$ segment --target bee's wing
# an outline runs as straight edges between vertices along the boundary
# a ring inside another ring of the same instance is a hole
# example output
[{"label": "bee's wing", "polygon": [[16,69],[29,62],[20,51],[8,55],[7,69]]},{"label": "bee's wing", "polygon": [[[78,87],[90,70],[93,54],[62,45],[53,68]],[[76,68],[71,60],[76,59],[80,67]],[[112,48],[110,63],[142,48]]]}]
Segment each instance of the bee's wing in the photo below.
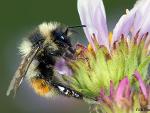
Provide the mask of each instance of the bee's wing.
[{"label": "bee's wing", "polygon": [[34,57],[38,52],[39,51],[39,47],[32,49],[30,53],[26,56],[25,56],[21,62],[21,63],[11,81],[9,87],[7,91],[7,94],[5,95],[9,96],[11,91],[13,90],[14,94],[15,97],[15,95],[17,90],[22,82],[22,80],[23,80],[25,76],[32,61]]}]

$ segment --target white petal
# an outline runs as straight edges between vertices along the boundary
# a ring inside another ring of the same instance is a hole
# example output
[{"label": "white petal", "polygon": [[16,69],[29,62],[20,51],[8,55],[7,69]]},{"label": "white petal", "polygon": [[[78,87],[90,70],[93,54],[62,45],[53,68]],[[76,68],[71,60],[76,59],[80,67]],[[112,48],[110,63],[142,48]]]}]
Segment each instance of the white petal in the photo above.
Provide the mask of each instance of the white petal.
[{"label": "white petal", "polygon": [[130,32],[131,28],[133,28],[132,35],[135,36],[140,29],[140,35],[146,34],[145,33],[150,31],[149,29],[150,25],[150,20],[149,22],[150,14],[150,7],[149,9],[150,5],[150,0],[139,0],[134,6],[132,10],[126,15],[124,15],[122,16],[114,29],[113,34],[113,42],[117,40],[118,40],[118,39],[121,35],[122,34],[126,35]]},{"label": "white petal", "polygon": [[102,12],[102,11],[99,7],[95,10],[95,14],[93,20],[94,22],[93,23],[96,29],[97,29],[97,33],[96,36],[97,40],[100,45],[106,45],[104,46],[109,47],[108,38],[108,31],[107,26],[106,19]]},{"label": "white petal", "polygon": [[133,9],[126,14],[122,16],[121,17],[117,24],[116,25],[113,31],[113,42],[117,41],[123,33],[124,36],[125,35],[126,38],[127,36],[131,30],[131,29],[133,25],[136,12],[136,9]]},{"label": "white petal", "polygon": [[148,16],[143,23],[142,27],[141,25],[141,31],[140,29],[139,35],[141,36],[148,32],[149,34],[150,30],[150,16]]},{"label": "white petal", "polygon": [[96,37],[98,42],[100,45],[104,45],[108,47],[108,33],[106,21],[106,16],[104,6],[102,0],[78,0],[78,11],[80,16],[81,22],[82,24],[87,26],[88,27],[84,28],[84,31],[88,40],[91,44],[93,48],[95,48],[94,46],[93,39],[91,37],[93,34],[94,33]]},{"label": "white petal", "polygon": [[[147,19],[148,18],[150,17],[150,7],[149,9],[150,5],[150,0],[141,0],[137,1],[137,2],[134,7],[135,8],[137,9],[136,17],[135,20],[134,25],[133,29],[134,27],[134,31],[133,35],[137,35],[136,34],[139,30],[145,28],[141,26],[143,26],[144,25],[145,27],[144,23],[146,24],[149,23]],[[141,34],[145,32],[143,32],[144,30],[139,34],[143,35]],[[146,20],[148,22],[145,23]]]},{"label": "white petal", "polygon": [[124,22],[126,18],[126,15],[123,15],[118,22],[115,27],[113,31],[113,42],[117,41],[119,37],[120,37],[122,33],[122,29],[124,25],[125,22]]}]

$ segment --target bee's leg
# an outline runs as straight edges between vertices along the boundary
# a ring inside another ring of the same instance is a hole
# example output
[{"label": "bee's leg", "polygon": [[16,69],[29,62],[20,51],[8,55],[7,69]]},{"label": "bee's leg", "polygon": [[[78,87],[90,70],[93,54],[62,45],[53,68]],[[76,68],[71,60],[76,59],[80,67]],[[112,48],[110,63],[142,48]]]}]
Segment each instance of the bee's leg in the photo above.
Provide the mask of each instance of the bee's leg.
[{"label": "bee's leg", "polygon": [[53,51],[47,51],[48,55],[55,56],[62,56],[63,55],[63,51],[61,50],[57,50]]},{"label": "bee's leg", "polygon": [[74,48],[77,49],[82,48],[83,50],[87,50],[87,47],[86,47],[80,43],[76,43]]},{"label": "bee's leg", "polygon": [[67,50],[54,50],[56,51],[51,51],[47,53],[52,56],[55,56],[60,57],[58,56],[71,59],[74,59],[74,54]]},{"label": "bee's leg", "polygon": [[52,84],[58,91],[60,93],[65,96],[72,97],[79,99],[83,99],[83,95],[80,93],[74,90],[73,90],[70,88],[59,83],[52,83]]}]

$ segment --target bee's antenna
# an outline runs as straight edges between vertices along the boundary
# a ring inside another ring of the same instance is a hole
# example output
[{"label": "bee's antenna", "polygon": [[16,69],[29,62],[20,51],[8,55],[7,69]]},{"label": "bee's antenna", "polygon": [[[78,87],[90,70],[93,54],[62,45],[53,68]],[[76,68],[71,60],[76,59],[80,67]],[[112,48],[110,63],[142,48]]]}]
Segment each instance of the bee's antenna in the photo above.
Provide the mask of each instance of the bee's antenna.
[{"label": "bee's antenna", "polygon": [[71,28],[75,28],[82,27],[86,27],[86,25],[77,25],[75,26],[71,26],[67,27],[68,29]]},{"label": "bee's antenna", "polygon": [[75,26],[71,26],[67,27],[67,28],[64,33],[65,34],[67,34],[70,28],[71,29],[75,28],[79,28],[83,27],[82,28],[87,26],[85,25],[77,25]]}]

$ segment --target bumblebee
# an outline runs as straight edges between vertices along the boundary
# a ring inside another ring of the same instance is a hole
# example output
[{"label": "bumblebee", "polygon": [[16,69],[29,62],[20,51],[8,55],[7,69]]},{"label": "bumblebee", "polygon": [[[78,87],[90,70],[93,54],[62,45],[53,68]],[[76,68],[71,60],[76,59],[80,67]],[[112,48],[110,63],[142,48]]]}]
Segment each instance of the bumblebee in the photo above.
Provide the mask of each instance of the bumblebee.
[{"label": "bumblebee", "polygon": [[65,96],[79,98],[77,99],[82,99],[83,95],[80,93],[69,87],[64,83],[57,79],[58,76],[62,76],[62,73],[60,73],[54,68],[57,61],[61,59],[68,60],[73,60],[75,56],[75,50],[71,43],[70,38],[70,28],[79,27],[86,27],[83,25],[79,26],[69,27],[64,26],[59,23],[55,22],[52,22],[48,23],[44,23],[38,26],[28,37],[23,40],[19,48],[20,52],[22,56],[22,60],[20,65],[17,70],[11,82],[7,92],[8,96],[12,90],[14,91],[14,95],[15,95],[17,90],[21,84],[25,77],[27,81],[30,84],[37,94],[46,97],[50,97],[56,94],[61,94]]}]

